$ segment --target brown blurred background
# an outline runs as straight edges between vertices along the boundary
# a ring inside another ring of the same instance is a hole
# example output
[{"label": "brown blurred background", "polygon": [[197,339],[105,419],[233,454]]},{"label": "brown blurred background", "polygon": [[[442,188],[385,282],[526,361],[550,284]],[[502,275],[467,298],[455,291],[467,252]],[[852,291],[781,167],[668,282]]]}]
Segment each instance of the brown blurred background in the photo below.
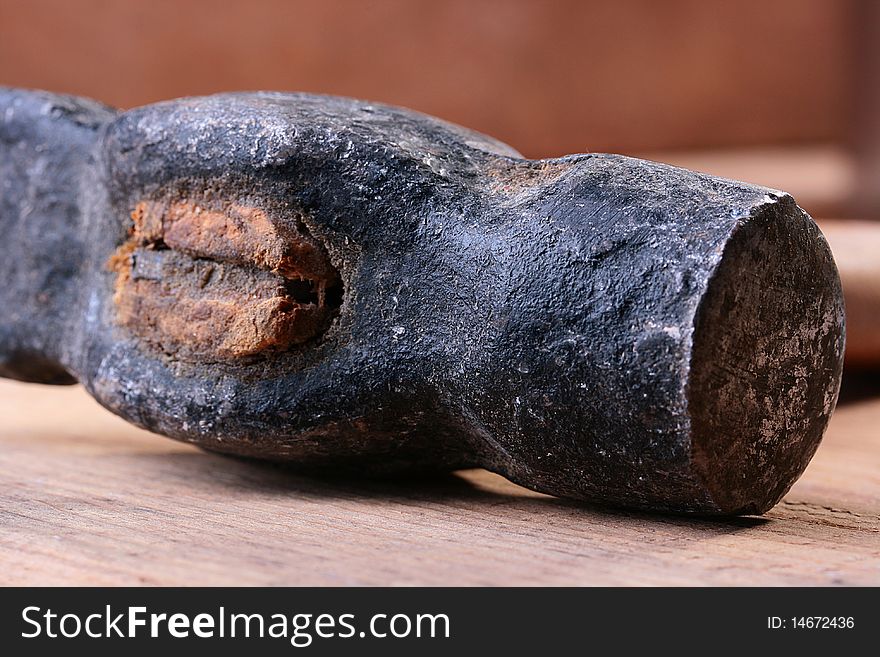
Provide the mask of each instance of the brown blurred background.
[{"label": "brown blurred background", "polygon": [[872,220],[880,213],[880,0],[625,0],[613,2],[565,0],[325,0],[319,3],[294,0],[0,0],[0,84],[85,95],[125,108],[174,97],[246,89],[294,90],[360,97],[414,108],[499,137],[532,158],[587,151],[611,151],[644,156],[788,190],[823,224],[843,273],[850,313],[849,350],[851,364],[880,364],[880,223],[826,221],[845,217]]},{"label": "brown blurred background", "polygon": [[568,0],[331,0],[305,2],[292,0],[4,0],[0,5],[0,77],[6,85],[31,86],[92,96],[124,108],[173,97],[242,89],[296,90],[362,97],[411,107],[493,134],[533,158],[590,150],[630,151],[691,147],[841,141],[847,137],[853,113],[856,2],[822,0],[747,0],[733,3],[716,0],[630,0],[607,2]]}]

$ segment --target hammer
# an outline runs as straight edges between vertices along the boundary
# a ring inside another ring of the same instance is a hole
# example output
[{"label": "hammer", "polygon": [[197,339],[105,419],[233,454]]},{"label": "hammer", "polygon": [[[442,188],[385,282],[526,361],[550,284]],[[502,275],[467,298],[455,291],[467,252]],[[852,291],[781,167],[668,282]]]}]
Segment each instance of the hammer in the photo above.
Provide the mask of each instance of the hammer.
[{"label": "hammer", "polygon": [[375,474],[482,467],[543,493],[632,508],[705,514],[759,514],[776,504],[805,469],[821,438],[837,400],[844,349],[844,311],[839,277],[826,241],[808,215],[786,193],[618,155],[586,154],[531,161],[491,138],[422,114],[370,102],[306,94],[249,93],[182,99],[121,112],[82,98],[3,88],[0,104],[0,375],[29,382],[82,385],[106,408],[140,427],[222,453],[296,463],[310,470]]}]

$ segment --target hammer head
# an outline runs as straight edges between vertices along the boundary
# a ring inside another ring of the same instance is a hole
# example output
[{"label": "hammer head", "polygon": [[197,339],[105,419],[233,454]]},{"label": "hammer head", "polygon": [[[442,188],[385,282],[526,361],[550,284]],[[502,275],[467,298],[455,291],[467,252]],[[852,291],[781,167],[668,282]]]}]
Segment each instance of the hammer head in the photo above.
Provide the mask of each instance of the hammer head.
[{"label": "hammer head", "polygon": [[44,382],[80,381],[107,408],[142,427],[214,450],[327,468],[372,472],[483,466],[542,492],[633,507],[706,513],[760,513],[776,503],[806,467],[824,432],[838,394],[844,341],[842,294],[830,250],[811,219],[781,192],[620,156],[589,154],[533,162],[485,136],[406,110],[339,98],[261,93],[178,100],[120,113],[76,99],[10,90],[0,92],[0,274],[10,283],[0,291],[0,375]]}]

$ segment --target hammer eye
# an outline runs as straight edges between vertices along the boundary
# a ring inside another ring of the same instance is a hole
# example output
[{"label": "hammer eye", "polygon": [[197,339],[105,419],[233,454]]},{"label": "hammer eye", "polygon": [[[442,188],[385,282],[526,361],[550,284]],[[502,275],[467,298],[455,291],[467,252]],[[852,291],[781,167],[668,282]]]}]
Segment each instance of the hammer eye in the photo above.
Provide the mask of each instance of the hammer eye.
[{"label": "hammer eye", "polygon": [[190,360],[234,359],[280,352],[316,338],[327,329],[342,302],[341,281],[325,250],[300,221],[291,229],[272,219],[266,210],[234,203],[218,204],[198,199],[165,199],[140,200],[133,209],[130,238],[116,250],[108,265],[117,274],[114,299],[118,323],[155,348],[175,357]]}]

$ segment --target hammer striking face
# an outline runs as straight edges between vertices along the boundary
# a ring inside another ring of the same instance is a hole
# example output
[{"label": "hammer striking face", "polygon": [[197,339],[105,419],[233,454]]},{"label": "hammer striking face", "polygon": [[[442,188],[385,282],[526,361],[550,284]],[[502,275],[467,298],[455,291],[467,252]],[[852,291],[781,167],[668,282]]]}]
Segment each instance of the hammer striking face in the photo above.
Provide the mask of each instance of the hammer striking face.
[{"label": "hammer striking face", "polygon": [[534,161],[485,136],[407,110],[337,98],[264,92],[177,100],[120,113],[87,100],[19,90],[0,90],[0,375],[28,381],[83,384],[103,406],[141,427],[221,452],[298,463],[311,468],[369,472],[486,467],[528,487],[556,495],[640,508],[705,513],[761,513],[777,502],[802,472],[817,447],[837,399],[844,343],[842,294],[832,255],[812,220],[784,193],[621,156],[593,154]]}]

